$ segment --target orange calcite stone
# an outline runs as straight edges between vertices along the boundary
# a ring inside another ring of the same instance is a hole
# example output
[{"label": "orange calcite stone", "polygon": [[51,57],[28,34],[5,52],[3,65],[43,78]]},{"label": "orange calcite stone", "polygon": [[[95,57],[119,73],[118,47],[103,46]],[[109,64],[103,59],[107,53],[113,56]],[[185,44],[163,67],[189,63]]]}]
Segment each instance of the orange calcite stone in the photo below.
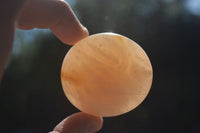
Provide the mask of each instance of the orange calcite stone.
[{"label": "orange calcite stone", "polygon": [[72,47],[65,57],[63,63],[61,73],[61,79],[64,92],[66,96],[70,101],[73,105],[82,111],[93,115],[106,117],[119,115],[128,112],[133,109],[137,106],[144,100],[148,93],[150,89],[152,82],[152,67],[148,57],[141,47],[133,41],[121,35],[113,33],[101,33],[99,34],[92,35],[80,41]]}]

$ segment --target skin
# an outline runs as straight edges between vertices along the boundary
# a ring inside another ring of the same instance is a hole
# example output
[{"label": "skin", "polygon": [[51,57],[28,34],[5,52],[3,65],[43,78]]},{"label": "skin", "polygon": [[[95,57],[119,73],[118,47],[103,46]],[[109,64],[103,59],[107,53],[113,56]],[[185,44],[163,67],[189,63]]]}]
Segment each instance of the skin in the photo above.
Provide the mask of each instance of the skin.
[{"label": "skin", "polygon": [[[83,38],[88,36],[88,32],[86,28],[81,24],[67,3],[61,0],[1,0],[0,3],[0,45],[0,82],[2,77],[5,66],[9,57],[11,51],[15,28],[25,29],[40,28],[49,28],[63,43],[72,45],[74,44]],[[96,132],[101,129],[103,122],[103,118],[94,116],[81,112],[69,116],[61,122],[55,127],[51,133],[92,133]]]}]

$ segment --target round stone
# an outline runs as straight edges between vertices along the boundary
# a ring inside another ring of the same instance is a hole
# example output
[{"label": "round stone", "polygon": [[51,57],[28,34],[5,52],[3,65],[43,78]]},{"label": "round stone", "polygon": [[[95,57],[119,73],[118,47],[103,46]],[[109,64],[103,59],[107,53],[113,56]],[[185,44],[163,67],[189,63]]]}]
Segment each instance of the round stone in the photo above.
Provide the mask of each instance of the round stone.
[{"label": "round stone", "polygon": [[83,39],[73,46],[70,50],[66,55],[63,62],[61,72],[61,79],[64,92],[66,96],[72,104],[83,112],[98,116],[104,116],[104,117],[120,115],[130,111],[136,107],[144,100],[148,93],[151,87],[153,74],[152,73],[152,67],[150,61],[148,57],[142,48],[135,42],[121,35],[113,33],[100,33],[89,36]]}]

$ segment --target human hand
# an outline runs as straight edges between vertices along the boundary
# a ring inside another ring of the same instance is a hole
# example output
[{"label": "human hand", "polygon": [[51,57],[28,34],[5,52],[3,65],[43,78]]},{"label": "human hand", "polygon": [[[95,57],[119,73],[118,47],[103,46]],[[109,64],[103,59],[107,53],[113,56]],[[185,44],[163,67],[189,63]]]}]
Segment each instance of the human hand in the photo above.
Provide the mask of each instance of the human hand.
[{"label": "human hand", "polygon": [[[0,49],[0,80],[1,82],[1,77],[10,52],[11,50],[15,27],[22,29],[43,28],[50,28],[53,33],[64,43],[73,45],[80,40],[88,35],[87,29],[83,27],[74,14],[69,5],[65,2],[61,0],[16,0],[2,0],[0,3],[0,17],[2,21],[0,21],[0,42],[1,40]],[[98,131],[102,126],[103,121],[101,117],[92,116],[81,112],[72,115],[68,117],[56,126],[53,132],[62,133],[90,133]]]},{"label": "human hand", "polygon": [[101,129],[103,121],[104,120],[100,117],[93,116],[82,112],[78,112],[80,113],[76,113],[68,117],[58,124],[51,133],[92,133],[96,132]]},{"label": "human hand", "polygon": [[21,29],[43,28],[50,28],[53,33],[64,43],[73,45],[74,44],[78,41],[87,36],[88,36],[88,32],[86,28],[82,25],[74,14],[70,7],[65,1],[61,0],[28,0],[25,4],[17,18],[17,27]]},{"label": "human hand", "polygon": [[0,3],[0,42],[1,40],[0,49],[0,81],[3,74],[3,71],[7,62],[10,52],[12,48],[12,42],[14,37],[14,33],[15,27],[22,29],[43,28],[50,28],[53,33],[64,43],[73,45],[78,41],[87,36],[88,36],[88,32],[86,28],[83,27],[73,12],[68,4],[62,0],[1,0]]}]

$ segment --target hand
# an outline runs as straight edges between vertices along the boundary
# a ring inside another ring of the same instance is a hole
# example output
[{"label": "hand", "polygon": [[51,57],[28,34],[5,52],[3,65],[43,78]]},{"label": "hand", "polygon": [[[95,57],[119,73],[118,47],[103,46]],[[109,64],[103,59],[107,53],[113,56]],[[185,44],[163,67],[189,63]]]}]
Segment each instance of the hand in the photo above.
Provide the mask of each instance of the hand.
[{"label": "hand", "polygon": [[103,121],[103,119],[99,117],[97,117],[83,113],[84,112],[81,112],[74,114],[68,117],[58,124],[54,129],[55,130],[49,133],[92,133],[96,132],[101,129]]},{"label": "hand", "polygon": [[[0,3],[0,43],[1,41],[0,48],[0,82],[3,72],[4,68],[11,50],[15,27],[22,29],[43,28],[50,28],[53,33],[64,43],[73,45],[84,37],[88,36],[88,32],[86,28],[81,25],[81,24],[67,3],[61,0],[5,0],[1,0]],[[101,117],[92,116],[81,112],[72,115],[68,117],[55,127],[53,132],[62,133],[90,133],[98,131],[102,126],[103,121]]]},{"label": "hand", "polygon": [[81,25],[81,24],[73,12],[68,4],[62,0],[28,0],[25,4],[17,18],[17,27],[23,29],[41,28],[50,28],[53,33],[64,43],[73,45],[74,44],[81,39],[87,36],[88,36],[88,32],[86,28]]},{"label": "hand", "polygon": [[15,27],[17,27],[23,29],[31,29],[36,27],[39,28],[50,28],[55,35],[63,42],[67,44],[74,44],[81,39],[87,36],[88,36],[88,32],[86,28],[83,27],[73,12],[68,4],[62,0],[1,0],[0,3],[0,42],[1,40],[0,47],[0,81],[3,74],[3,72],[6,62],[7,64],[8,57],[12,48],[12,44],[14,33]]}]

